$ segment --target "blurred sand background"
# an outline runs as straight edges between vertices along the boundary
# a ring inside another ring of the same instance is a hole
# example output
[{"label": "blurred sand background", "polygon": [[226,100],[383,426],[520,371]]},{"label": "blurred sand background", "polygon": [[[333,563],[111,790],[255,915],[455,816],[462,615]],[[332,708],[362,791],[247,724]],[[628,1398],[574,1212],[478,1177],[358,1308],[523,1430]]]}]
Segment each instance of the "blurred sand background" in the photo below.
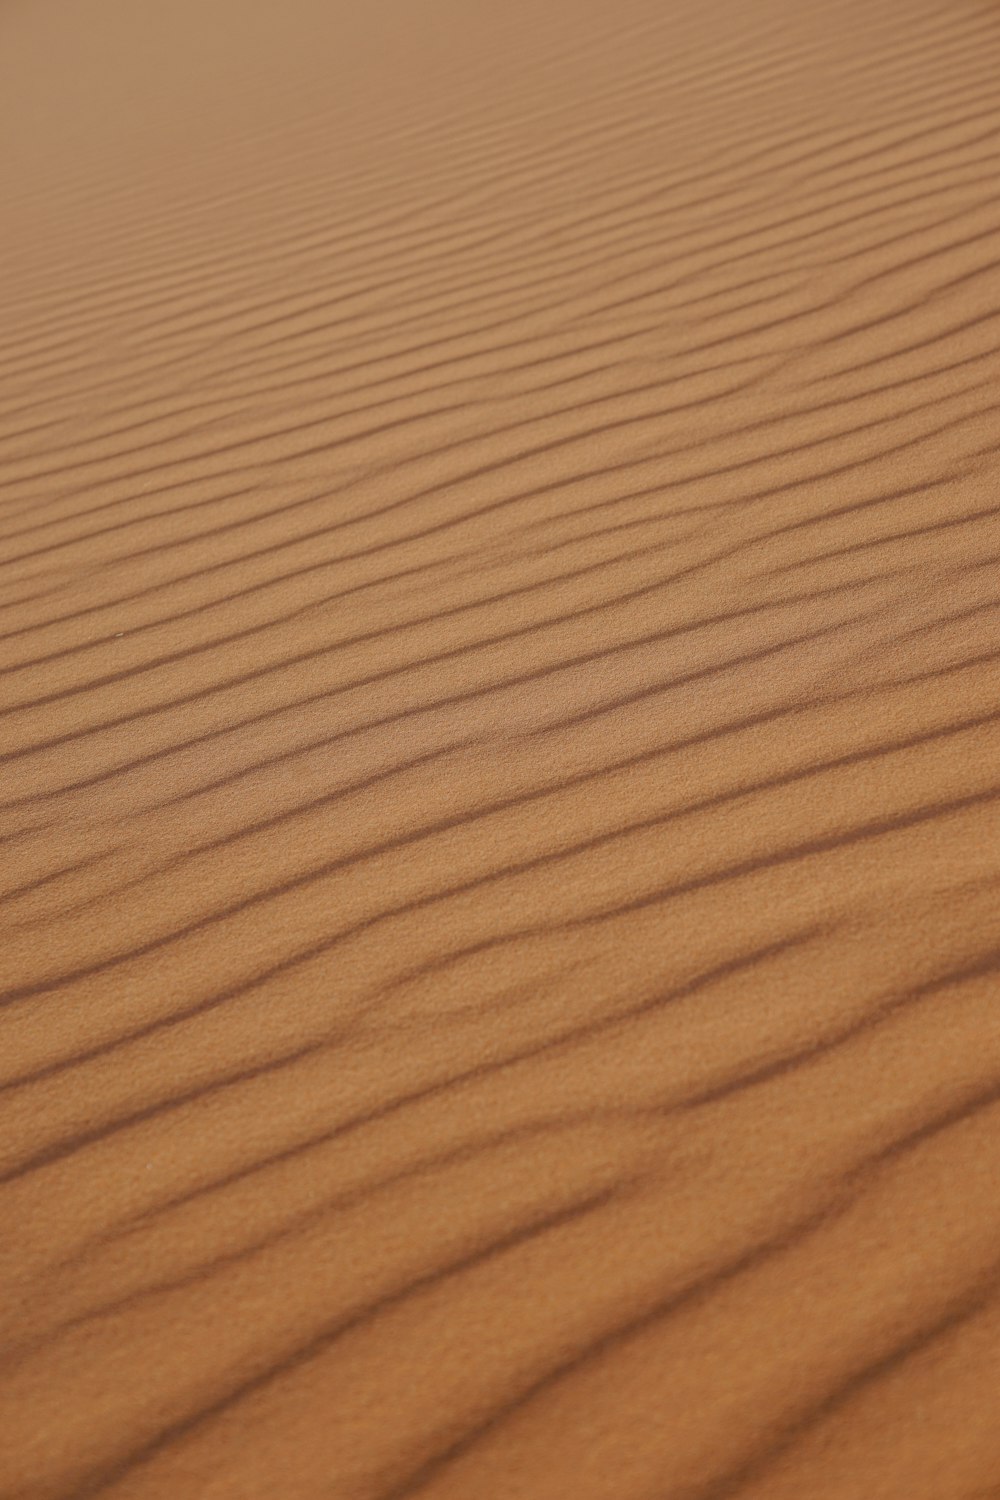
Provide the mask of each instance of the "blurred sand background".
[{"label": "blurred sand background", "polygon": [[24,1500],[980,1500],[1000,1496],[1000,351],[1000,11],[993,0],[622,0],[464,1],[6,0],[0,11],[0,986],[0,1495]]}]

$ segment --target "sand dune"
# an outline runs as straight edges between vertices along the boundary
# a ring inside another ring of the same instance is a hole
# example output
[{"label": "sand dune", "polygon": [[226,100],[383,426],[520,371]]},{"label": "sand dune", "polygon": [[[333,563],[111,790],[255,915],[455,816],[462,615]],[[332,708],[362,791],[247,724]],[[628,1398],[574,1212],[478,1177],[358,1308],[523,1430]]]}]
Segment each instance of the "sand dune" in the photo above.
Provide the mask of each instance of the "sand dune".
[{"label": "sand dune", "polygon": [[977,1500],[1000,1495],[1000,426],[1000,13],[992,0],[751,0],[368,4],[11,0],[0,14],[0,182],[5,210],[0,353],[0,987],[0,1495],[28,1500]]}]

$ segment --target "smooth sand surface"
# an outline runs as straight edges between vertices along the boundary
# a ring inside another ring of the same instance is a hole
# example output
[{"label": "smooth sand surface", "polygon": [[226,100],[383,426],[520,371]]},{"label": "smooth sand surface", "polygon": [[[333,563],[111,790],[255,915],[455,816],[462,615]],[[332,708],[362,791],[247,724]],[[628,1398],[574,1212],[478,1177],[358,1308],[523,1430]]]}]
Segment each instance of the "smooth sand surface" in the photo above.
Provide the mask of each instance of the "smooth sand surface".
[{"label": "smooth sand surface", "polygon": [[0,1494],[11,1500],[968,1500],[1000,1496],[1000,14],[995,0],[509,0],[500,7],[455,0],[7,0],[0,12],[0,473],[2,989],[0,1016]]}]

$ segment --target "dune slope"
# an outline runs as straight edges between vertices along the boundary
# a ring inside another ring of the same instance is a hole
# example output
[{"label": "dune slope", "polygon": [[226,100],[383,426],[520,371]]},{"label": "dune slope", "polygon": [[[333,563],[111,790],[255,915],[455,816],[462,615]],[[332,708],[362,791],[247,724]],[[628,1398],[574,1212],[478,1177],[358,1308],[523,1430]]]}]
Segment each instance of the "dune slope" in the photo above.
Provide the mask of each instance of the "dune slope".
[{"label": "dune slope", "polygon": [[669,0],[263,4],[263,0],[11,0],[0,13],[0,177],[5,223],[0,318],[0,1495],[30,1500],[965,1500],[1000,1495],[1000,345],[1000,13],[992,0]]}]

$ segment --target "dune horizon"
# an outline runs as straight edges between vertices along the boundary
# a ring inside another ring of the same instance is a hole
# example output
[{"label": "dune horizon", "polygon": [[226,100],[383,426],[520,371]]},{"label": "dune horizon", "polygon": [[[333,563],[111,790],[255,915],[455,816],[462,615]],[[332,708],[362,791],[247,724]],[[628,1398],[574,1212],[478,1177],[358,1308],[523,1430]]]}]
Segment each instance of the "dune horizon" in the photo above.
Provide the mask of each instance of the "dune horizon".
[{"label": "dune horizon", "polygon": [[993,0],[667,0],[264,4],[264,0],[10,0],[0,11],[0,848],[0,1500],[987,1500],[1000,1495],[1000,234],[1000,12]]}]

